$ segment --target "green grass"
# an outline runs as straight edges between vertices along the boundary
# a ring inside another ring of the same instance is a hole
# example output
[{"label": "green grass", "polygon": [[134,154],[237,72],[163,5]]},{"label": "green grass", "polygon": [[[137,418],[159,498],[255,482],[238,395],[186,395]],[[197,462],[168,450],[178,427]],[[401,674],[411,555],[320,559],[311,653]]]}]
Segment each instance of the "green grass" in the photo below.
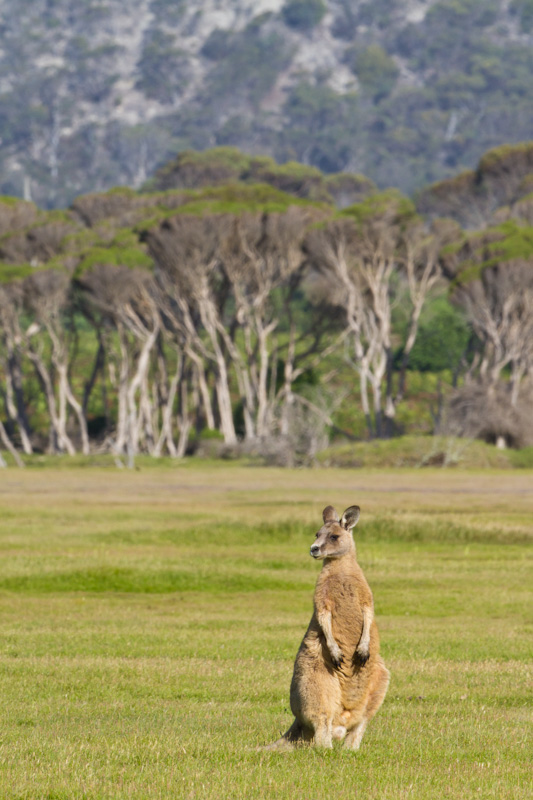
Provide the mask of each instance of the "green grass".
[{"label": "green grass", "polygon": [[[337,797],[402,798],[530,798],[532,617],[531,612],[532,471],[396,470],[275,470],[231,464],[161,464],[165,467],[137,470],[51,468],[3,471],[0,489],[0,797],[15,800],[94,798],[308,798]],[[295,653],[310,617],[312,593],[318,567],[307,554],[324,506],[331,502],[340,510],[357,501],[363,510],[356,534],[359,560],[373,589],[384,658],[393,676],[385,704],[370,725],[359,753],[307,749],[283,754],[256,751],[290,725],[289,687]]]},{"label": "green grass", "polygon": [[[352,442],[336,442],[315,456],[316,464],[321,466],[366,469],[385,469],[411,467],[438,467],[472,469],[533,469],[533,447],[527,447],[520,450],[509,449],[501,450],[495,446],[481,441],[450,437],[422,435],[408,435],[389,439]],[[60,470],[69,470],[73,468],[109,468],[114,471],[117,466],[117,459],[108,453],[86,456],[79,454],[74,456],[33,454],[21,456],[27,467]],[[228,459],[189,456],[178,464],[180,470],[208,468],[225,470],[228,466]],[[178,467],[175,460],[165,457],[156,459],[145,454],[135,458],[135,467],[144,470],[174,470]],[[264,463],[259,456],[241,456],[235,459],[242,467],[258,466]],[[198,437],[204,444],[212,440],[219,443],[223,438],[219,432],[206,429]],[[5,460],[11,466],[16,465],[10,453],[3,453]],[[82,356],[89,359],[90,353],[87,349]]]}]

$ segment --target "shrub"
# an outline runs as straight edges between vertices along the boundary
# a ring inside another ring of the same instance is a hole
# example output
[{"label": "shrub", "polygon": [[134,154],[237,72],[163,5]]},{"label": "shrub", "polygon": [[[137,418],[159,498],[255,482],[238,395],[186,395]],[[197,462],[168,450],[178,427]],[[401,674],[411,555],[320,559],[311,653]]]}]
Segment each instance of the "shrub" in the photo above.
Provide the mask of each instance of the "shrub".
[{"label": "shrub", "polygon": [[345,2],[339,9],[331,27],[331,34],[336,38],[346,41],[353,41],[356,37],[359,21],[357,9],[353,8],[349,2]]},{"label": "shrub", "polygon": [[6,233],[10,233],[14,230],[24,228],[34,222],[39,214],[37,207],[32,202],[23,201],[13,197],[0,196],[0,236]]},{"label": "shrub", "polygon": [[201,54],[210,60],[217,61],[229,55],[231,48],[231,43],[232,33],[218,28],[213,30],[201,49]]},{"label": "shrub", "polygon": [[290,61],[291,54],[284,38],[275,32],[263,33],[260,25],[252,22],[245,30],[231,36],[224,43],[221,36],[207,47],[207,56],[218,60],[216,69],[212,70],[206,86],[206,98],[215,109],[220,105],[226,110],[229,96],[233,105],[241,101],[246,101],[257,107],[260,101],[273,85],[279,74]]},{"label": "shrub", "polygon": [[372,0],[372,2],[363,3],[360,8],[358,20],[359,24],[368,25],[377,25],[381,30],[392,24],[395,10],[396,12],[397,0]]},{"label": "shrub", "polygon": [[288,26],[301,31],[305,31],[310,30],[320,22],[326,13],[326,6],[322,0],[288,0],[282,10],[282,15],[285,22]]},{"label": "shrub", "polygon": [[531,405],[533,397],[531,391],[523,390],[515,407],[510,404],[510,392],[508,383],[500,382],[489,393],[488,386],[481,383],[465,384],[455,391],[450,401],[447,423],[447,433],[483,440],[494,445],[500,440],[504,441],[506,446],[519,449],[533,447],[533,433],[531,429]]},{"label": "shrub", "polygon": [[474,23],[479,28],[487,27],[496,21],[498,13],[498,3],[494,0],[457,0],[442,0],[430,8],[427,13],[427,18],[432,24],[452,30],[462,29],[465,25]]},{"label": "shrub", "polygon": [[171,103],[176,96],[180,94],[186,81],[187,63],[185,56],[175,45],[175,41],[173,36],[163,31],[156,29],[148,32],[145,39],[141,56],[138,65],[140,73],[140,77],[135,86],[147,96],[162,103]]},{"label": "shrub", "polygon": [[255,181],[267,183],[282,191],[301,197],[317,200],[327,201],[329,196],[324,188],[324,176],[317,168],[291,161],[279,166],[273,159],[262,159],[252,159],[250,167],[251,178]]},{"label": "shrub", "polygon": [[182,18],[187,7],[185,1],[186,0],[151,0],[150,6],[150,10],[154,16],[154,18],[169,25],[174,25],[181,21]]},{"label": "shrub", "polygon": [[342,171],[349,162],[355,135],[358,128],[358,112],[357,99],[354,94],[339,94],[326,85],[315,86],[303,81],[296,85],[288,97],[283,110],[288,122],[283,133],[283,146],[278,148],[279,160],[304,160],[327,173]]},{"label": "shrub", "polygon": [[245,147],[249,142],[251,137],[252,121],[249,117],[240,114],[236,114],[229,117],[217,131],[215,136],[217,145],[226,145],[241,146]]},{"label": "shrub", "polygon": [[369,47],[356,53],[353,65],[353,69],[364,89],[377,101],[387,96],[393,89],[399,74],[399,70],[393,59],[378,45],[370,45]]},{"label": "shrub", "polygon": [[513,0],[510,5],[509,9],[511,13],[518,16],[520,21],[520,26],[521,32],[528,34],[532,32],[533,28],[533,0]]},{"label": "shrub", "polygon": [[369,179],[362,175],[343,172],[329,175],[325,180],[325,185],[336,206],[342,209],[350,206],[361,201],[377,191],[375,184]]},{"label": "shrub", "polygon": [[164,190],[174,188],[200,188],[238,181],[244,169],[248,167],[249,157],[232,147],[217,147],[201,152],[190,150],[184,150],[172,161],[167,164],[156,173],[154,183],[155,189]]}]

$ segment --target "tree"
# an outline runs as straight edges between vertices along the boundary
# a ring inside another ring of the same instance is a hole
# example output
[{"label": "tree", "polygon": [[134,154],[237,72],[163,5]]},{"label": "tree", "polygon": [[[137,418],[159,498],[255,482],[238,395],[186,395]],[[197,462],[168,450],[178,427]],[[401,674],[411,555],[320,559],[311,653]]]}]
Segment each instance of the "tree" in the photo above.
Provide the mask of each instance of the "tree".
[{"label": "tree", "polygon": [[[287,436],[289,408],[293,402],[292,384],[301,373],[295,364],[295,345],[297,333],[292,311],[294,296],[301,284],[303,262],[302,245],[307,225],[314,216],[310,210],[292,207],[282,214],[266,214],[244,215],[233,220],[221,250],[222,268],[230,284],[235,303],[235,319],[242,333],[242,352],[238,341],[228,335],[224,338],[236,369],[244,415],[245,430],[248,438],[265,438],[273,433],[276,406],[281,402],[281,433]],[[288,341],[285,349],[284,370],[282,388],[277,389],[277,372],[280,349],[275,334],[282,318],[288,323]]]},{"label": "tree", "polygon": [[27,413],[23,387],[21,318],[23,314],[23,288],[21,279],[0,284],[0,325],[2,333],[2,348],[1,353],[5,382],[5,409],[10,425],[18,428],[19,435],[22,447],[26,454],[31,454],[33,450],[31,439],[31,430]]},{"label": "tree", "polygon": [[[416,215],[410,202],[394,192],[374,196],[365,202],[347,209],[332,222],[310,233],[306,245],[312,267],[322,278],[318,290],[327,296],[332,306],[342,309],[346,327],[352,341],[355,367],[359,373],[361,401],[370,436],[391,435],[396,406],[403,399],[405,374],[409,356],[416,339],[421,310],[428,293],[439,277],[437,242]],[[397,391],[393,387],[393,363],[391,314],[393,305],[401,297],[404,286],[409,300],[409,318]],[[373,396],[372,412],[369,397],[369,385]]]},{"label": "tree", "polygon": [[353,64],[353,69],[363,87],[372,97],[376,102],[390,94],[399,76],[399,70],[394,60],[378,45],[371,45],[361,51],[356,52]]},{"label": "tree", "polygon": [[484,227],[491,222],[497,209],[519,199],[523,192],[526,178],[533,173],[533,142],[527,142],[522,144],[503,146],[491,149],[480,159],[476,170],[468,170],[452,178],[433,184],[422,191],[418,196],[417,205],[420,212],[432,217],[450,216],[466,227],[475,229]]},{"label": "tree", "polygon": [[75,447],[67,430],[68,408],[72,409],[78,421],[82,453],[89,454],[89,442],[87,424],[82,405],[76,397],[70,379],[74,351],[72,345],[74,330],[73,320],[67,318],[71,309],[70,294],[71,284],[70,275],[63,270],[43,269],[25,279],[23,286],[24,310],[29,314],[30,324],[21,330],[24,351],[34,367],[45,396],[50,417],[51,452],[66,452],[72,456],[75,452]]},{"label": "tree", "polygon": [[189,68],[185,54],[175,46],[175,37],[161,29],[151,29],[145,36],[142,53],[137,66],[140,75],[135,86],[149,98],[164,104],[170,104],[176,96],[182,94],[184,89],[188,82]]},{"label": "tree", "polygon": [[141,268],[131,269],[123,265],[111,265],[103,260],[78,275],[77,284],[85,296],[85,302],[102,314],[106,328],[116,331],[117,343],[116,349],[107,335],[108,360],[116,360],[119,369],[114,381],[118,398],[117,430],[111,447],[117,455],[127,453],[129,466],[133,466],[135,457],[141,448],[152,454],[156,443],[156,437],[153,400],[149,385],[150,363],[161,328],[160,314],[152,290],[152,276]]},{"label": "tree", "polygon": [[228,288],[220,269],[219,248],[227,222],[224,216],[198,217],[181,214],[164,221],[161,225],[147,231],[143,235],[149,250],[157,265],[156,278],[163,291],[172,301],[167,310],[169,318],[186,343],[188,354],[196,364],[200,390],[209,427],[214,427],[214,417],[205,374],[205,363],[210,364],[215,371],[215,388],[220,428],[226,444],[234,444],[237,440],[232,410],[227,350],[225,346],[226,332],[224,313],[228,298]]},{"label": "tree", "polygon": [[533,0],[513,0],[510,4],[510,13],[519,16],[521,32],[528,34],[530,34],[533,29]]},{"label": "tree", "polygon": [[533,228],[519,221],[509,220],[500,226],[489,228],[485,232],[466,236],[457,245],[446,248],[441,255],[444,271],[452,281],[452,298],[464,309],[481,344],[481,353],[471,366],[470,375],[476,374],[489,392],[494,392],[504,370],[509,367],[511,373],[510,400],[512,406],[517,406],[522,378],[533,371]]},{"label": "tree", "polygon": [[[193,364],[208,427],[214,427],[215,418],[227,444],[236,444],[237,436],[231,394],[237,392],[243,416],[244,433],[246,440],[265,439],[279,430],[282,435],[288,436],[290,411],[295,402],[294,383],[305,371],[302,361],[317,352],[324,329],[310,313],[308,326],[314,328],[311,336],[306,325],[296,327],[294,300],[301,286],[303,271],[302,245],[307,225],[321,214],[313,209],[294,206],[282,212],[252,212],[219,214],[209,218],[178,214],[144,233],[144,237],[157,264],[156,279],[159,286],[165,324]],[[211,404],[207,373],[213,373],[216,407]],[[277,336],[283,322],[284,336]]]}]

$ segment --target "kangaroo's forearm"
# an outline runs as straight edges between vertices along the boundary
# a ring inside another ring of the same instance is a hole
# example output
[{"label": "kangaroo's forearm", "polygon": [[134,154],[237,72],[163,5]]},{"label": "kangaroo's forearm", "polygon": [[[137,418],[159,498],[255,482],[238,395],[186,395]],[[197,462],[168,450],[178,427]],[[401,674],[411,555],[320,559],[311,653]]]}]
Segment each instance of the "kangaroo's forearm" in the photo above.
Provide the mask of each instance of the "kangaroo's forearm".
[{"label": "kangaroo's forearm", "polygon": [[342,662],[342,652],[334,638],[332,628],[332,618],[331,611],[325,609],[317,612],[317,619],[320,627],[324,635],[328,649],[331,655],[334,664],[337,665]]}]

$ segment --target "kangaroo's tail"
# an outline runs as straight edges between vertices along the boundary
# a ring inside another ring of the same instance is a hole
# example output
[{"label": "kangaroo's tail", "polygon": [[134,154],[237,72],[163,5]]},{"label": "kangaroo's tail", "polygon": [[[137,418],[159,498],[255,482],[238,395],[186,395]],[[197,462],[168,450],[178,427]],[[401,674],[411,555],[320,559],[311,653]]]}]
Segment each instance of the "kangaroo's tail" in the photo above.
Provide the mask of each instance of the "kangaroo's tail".
[{"label": "kangaroo's tail", "polygon": [[273,743],[269,745],[258,748],[259,750],[266,751],[285,751],[294,749],[298,743],[307,739],[304,734],[303,726],[296,718],[285,734]]}]

